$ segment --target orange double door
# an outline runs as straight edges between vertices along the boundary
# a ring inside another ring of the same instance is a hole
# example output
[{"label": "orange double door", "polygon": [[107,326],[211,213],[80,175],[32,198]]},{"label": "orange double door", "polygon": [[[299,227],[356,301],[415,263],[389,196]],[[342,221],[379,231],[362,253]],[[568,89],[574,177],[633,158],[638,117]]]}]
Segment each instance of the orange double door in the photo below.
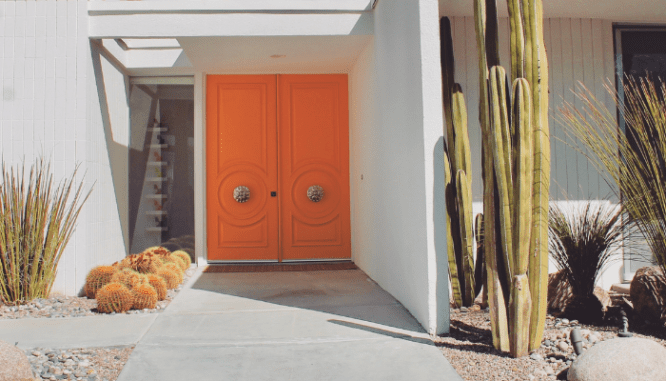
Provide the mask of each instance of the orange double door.
[{"label": "orange double door", "polygon": [[324,259],[349,259],[351,254],[350,231],[348,92],[347,75],[209,75],[207,79],[207,122],[206,143],[208,259],[212,261],[270,261]]}]

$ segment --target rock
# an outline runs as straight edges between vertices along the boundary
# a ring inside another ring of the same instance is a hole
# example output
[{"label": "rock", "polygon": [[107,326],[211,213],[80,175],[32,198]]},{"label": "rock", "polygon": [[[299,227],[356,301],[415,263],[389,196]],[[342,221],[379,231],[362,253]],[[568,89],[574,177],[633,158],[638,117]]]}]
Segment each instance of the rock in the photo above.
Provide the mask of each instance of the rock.
[{"label": "rock", "polygon": [[536,369],[533,373],[533,375],[537,378],[542,378],[547,376],[547,374],[544,370],[540,369]]},{"label": "rock", "polygon": [[0,341],[0,381],[12,381],[24,379],[29,379],[33,378],[33,375],[30,363],[27,356],[24,351],[15,346],[3,341]]},{"label": "rock", "polygon": [[565,352],[569,349],[569,346],[567,342],[561,341],[559,343],[558,341],[557,347],[560,351]]},{"label": "rock", "polygon": [[569,324],[569,320],[565,318],[561,320],[561,321],[563,325],[567,325]]},{"label": "rock", "polygon": [[[599,287],[594,287],[593,296],[587,297],[574,297],[572,289],[563,271],[559,271],[554,273],[549,274],[548,287],[548,308],[554,315],[565,315],[574,321],[578,324],[579,320],[584,323],[588,323],[595,322],[601,319],[611,302],[610,296],[608,292]],[[555,326],[572,324],[568,319],[558,319]]]},{"label": "rock", "polygon": [[651,267],[644,267],[636,271],[630,287],[630,296],[635,312],[645,320],[652,322],[658,322],[664,314],[664,297],[666,294],[666,278],[659,267],[655,266]]},{"label": "rock", "polygon": [[553,367],[547,366],[542,370],[548,375],[552,375],[556,373],[555,372],[552,368]]},{"label": "rock", "polygon": [[530,358],[536,361],[542,361],[543,359],[543,357],[539,354],[535,352],[529,355]]},{"label": "rock", "polygon": [[666,380],[666,348],[651,340],[633,337],[631,338],[618,338],[597,343],[578,357],[572,364],[568,372],[568,381],[625,381]]}]

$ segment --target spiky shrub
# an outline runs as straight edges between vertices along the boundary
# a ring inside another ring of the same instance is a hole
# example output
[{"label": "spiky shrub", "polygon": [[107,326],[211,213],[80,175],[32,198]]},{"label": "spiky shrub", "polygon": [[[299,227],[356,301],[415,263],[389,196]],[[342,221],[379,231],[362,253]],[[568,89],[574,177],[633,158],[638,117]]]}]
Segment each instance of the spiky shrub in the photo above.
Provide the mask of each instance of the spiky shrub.
[{"label": "spiky shrub", "polygon": [[585,323],[599,321],[603,316],[601,303],[593,293],[596,283],[600,276],[609,265],[621,258],[621,249],[632,237],[632,225],[623,217],[622,208],[618,205],[613,205],[608,202],[599,203],[594,205],[588,201],[576,206],[569,204],[571,210],[566,212],[561,208],[555,205],[551,206],[549,214],[549,254],[558,269],[562,271],[572,289],[572,298],[568,306],[565,306],[565,313],[570,317]]},{"label": "spiky shrub", "polygon": [[155,290],[150,284],[146,283],[147,284],[141,284],[135,287],[131,290],[133,298],[133,309],[141,310],[142,309],[151,309],[155,308],[158,298],[157,292]]},{"label": "spiky shrub", "polygon": [[666,273],[666,193],[664,186],[666,182],[666,82],[656,83],[649,79],[636,80],[630,76],[621,84],[624,94],[624,101],[620,98],[615,90],[607,85],[606,90],[613,95],[618,108],[624,116],[626,131],[621,131],[617,123],[615,110],[610,111],[602,100],[597,99],[587,88],[581,86],[576,93],[582,107],[577,107],[567,102],[561,109],[561,120],[568,134],[579,142],[578,149],[587,149],[591,161],[608,182],[613,185],[612,189],[622,201],[623,207],[644,238],[662,270]]},{"label": "spiky shrub", "polygon": [[147,277],[148,283],[153,287],[157,294],[157,299],[161,301],[166,299],[167,291],[167,284],[164,278],[160,276],[153,274],[148,274]]},{"label": "spiky shrub", "polygon": [[181,250],[177,250],[173,252],[172,251],[172,255],[177,257],[181,259],[184,264],[183,269],[185,270],[189,268],[192,263],[190,255],[186,252]]},{"label": "spiky shrub", "polygon": [[133,296],[130,290],[123,284],[115,282],[112,282],[101,288],[97,293],[97,309],[103,313],[110,313],[114,312],[118,313],[125,312],[131,309],[133,304]]},{"label": "spiky shrub", "polygon": [[90,271],[86,278],[86,281],[84,287],[84,292],[89,299],[94,299],[97,291],[105,285],[111,282],[112,275],[118,270],[111,266],[97,266]]},{"label": "spiky shrub", "polygon": [[179,279],[179,273],[171,268],[166,266],[162,266],[158,271],[156,275],[157,275],[164,279],[167,289],[175,289],[180,284]]},{"label": "spiky shrub", "polygon": [[63,179],[55,189],[50,165],[42,158],[36,160],[32,166],[29,175],[25,173],[25,164],[20,168],[8,168],[2,159],[2,178],[0,182],[0,300],[6,304],[22,304],[36,298],[47,298],[51,291],[60,258],[75,228],[75,223],[81,209],[90,194],[83,193],[83,182],[75,183],[78,165],[74,170],[70,178]]}]

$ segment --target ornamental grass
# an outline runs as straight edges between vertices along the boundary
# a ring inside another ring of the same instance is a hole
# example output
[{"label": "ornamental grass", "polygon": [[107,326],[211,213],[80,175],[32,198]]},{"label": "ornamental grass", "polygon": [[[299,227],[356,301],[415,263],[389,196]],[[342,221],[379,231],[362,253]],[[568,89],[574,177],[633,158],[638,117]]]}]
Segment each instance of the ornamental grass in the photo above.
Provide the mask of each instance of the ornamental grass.
[{"label": "ornamental grass", "polygon": [[78,169],[78,165],[69,179],[64,178],[55,189],[50,165],[43,158],[37,159],[26,176],[25,164],[20,168],[9,168],[2,159],[2,175],[0,187],[0,300],[7,305],[23,304],[35,298],[48,298],[55,279],[57,266],[64,250],[75,228],[75,223],[82,207],[91,193],[84,194],[82,181],[75,186],[74,179]]},{"label": "ornamental grass", "polygon": [[619,128],[615,115],[615,110],[611,111],[584,86],[576,95],[583,107],[578,108],[567,102],[561,109],[561,121],[565,125],[567,134],[576,139],[589,151],[588,158],[606,179],[618,196],[630,221],[636,224],[660,267],[666,274],[666,181],[666,84],[662,82],[658,83],[648,78],[641,78],[637,80],[632,77],[626,77],[622,87],[624,98],[620,97],[617,92],[607,85],[607,89],[612,95],[625,122],[625,131]]}]

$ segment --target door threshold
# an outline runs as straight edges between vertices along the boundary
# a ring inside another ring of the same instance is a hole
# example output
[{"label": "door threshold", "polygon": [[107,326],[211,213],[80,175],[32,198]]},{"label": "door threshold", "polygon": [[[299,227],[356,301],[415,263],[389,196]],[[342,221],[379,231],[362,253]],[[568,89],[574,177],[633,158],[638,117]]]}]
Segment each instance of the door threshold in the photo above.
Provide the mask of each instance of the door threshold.
[{"label": "door threshold", "polygon": [[297,271],[326,271],[349,270],[354,270],[359,269],[352,261],[349,260],[345,261],[320,261],[314,262],[310,261],[306,262],[302,261],[286,262],[279,263],[275,262],[271,263],[264,262],[244,263],[209,264],[204,271],[204,273],[221,273],[244,272],[274,272]]}]

